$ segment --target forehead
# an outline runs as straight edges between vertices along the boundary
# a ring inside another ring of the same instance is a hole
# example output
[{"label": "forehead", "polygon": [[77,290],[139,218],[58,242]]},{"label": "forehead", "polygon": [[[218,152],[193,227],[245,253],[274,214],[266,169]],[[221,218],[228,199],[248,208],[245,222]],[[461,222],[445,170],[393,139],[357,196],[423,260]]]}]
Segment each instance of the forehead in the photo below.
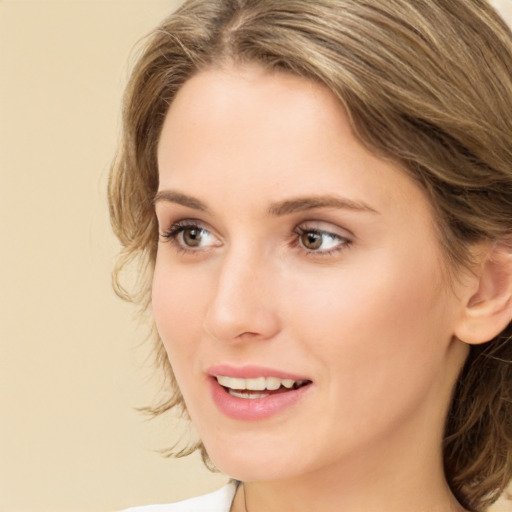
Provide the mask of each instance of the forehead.
[{"label": "forehead", "polygon": [[319,84],[288,73],[269,73],[256,65],[241,68],[213,69],[198,73],[181,88],[167,113],[158,147],[160,188],[207,195],[214,191],[225,199],[235,196],[239,197],[241,207],[250,204],[251,195],[259,194],[260,200],[277,201],[288,195],[302,196],[336,192],[373,203],[376,210],[397,204],[397,195],[415,198],[424,195],[396,164],[381,160],[371,153],[355,138],[343,106],[331,91]]},{"label": "forehead", "polygon": [[[248,65],[241,67],[234,67],[202,71],[189,79],[179,91],[170,106],[165,122],[159,148],[159,155],[166,149],[166,136],[177,136],[181,130],[180,136],[201,138],[202,148],[212,141],[218,147],[223,135],[227,135],[224,143],[233,147],[238,140],[246,142],[249,136],[261,142],[268,135],[268,142],[282,143],[287,140],[297,141],[305,135],[311,136],[314,128],[321,128],[321,137],[328,137],[333,131],[332,123],[337,121],[337,113],[342,111],[341,105],[330,91],[321,85],[289,73],[279,72],[269,73],[257,65]],[[308,134],[304,130],[304,123],[308,121]],[[245,150],[251,149],[246,145]]]}]

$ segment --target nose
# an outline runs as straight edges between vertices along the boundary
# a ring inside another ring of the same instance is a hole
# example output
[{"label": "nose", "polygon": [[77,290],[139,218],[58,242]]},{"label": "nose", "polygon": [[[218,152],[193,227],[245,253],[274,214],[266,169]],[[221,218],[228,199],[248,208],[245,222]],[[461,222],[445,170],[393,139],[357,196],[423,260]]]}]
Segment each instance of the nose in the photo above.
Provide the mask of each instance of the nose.
[{"label": "nose", "polygon": [[276,297],[275,282],[271,266],[265,259],[263,255],[251,258],[233,253],[224,259],[216,283],[216,288],[204,321],[204,329],[209,335],[218,340],[229,342],[245,340],[265,340],[270,339],[278,333],[280,329],[279,315],[276,306]]}]

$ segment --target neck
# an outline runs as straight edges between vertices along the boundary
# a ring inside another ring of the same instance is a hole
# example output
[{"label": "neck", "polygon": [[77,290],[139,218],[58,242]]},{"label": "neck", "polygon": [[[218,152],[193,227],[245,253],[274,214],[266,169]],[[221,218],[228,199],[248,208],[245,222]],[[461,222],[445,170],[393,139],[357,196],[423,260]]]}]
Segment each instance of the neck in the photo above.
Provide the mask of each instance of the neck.
[{"label": "neck", "polygon": [[[352,476],[344,482],[334,479],[327,478],[319,481],[312,478],[305,479],[300,482],[261,482],[245,483],[240,492],[239,507],[232,510],[243,512],[276,512],[284,510],[292,510],[296,512],[402,512],[463,512],[463,508],[456,501],[445,482],[441,482],[437,485],[422,485],[405,476],[402,480],[382,475],[369,483],[367,479],[364,484],[357,485]],[[355,483],[351,487],[348,481]]]},{"label": "neck", "polygon": [[296,512],[408,512],[464,512],[462,506],[456,501],[444,479],[427,477],[425,481],[414,477],[410,467],[403,471],[391,472],[374,470],[362,475],[359,471],[346,471],[344,475],[334,470],[330,473],[321,475],[307,475],[300,478],[281,481],[261,482],[246,482],[241,485],[232,512],[280,512],[284,510],[292,510]]}]

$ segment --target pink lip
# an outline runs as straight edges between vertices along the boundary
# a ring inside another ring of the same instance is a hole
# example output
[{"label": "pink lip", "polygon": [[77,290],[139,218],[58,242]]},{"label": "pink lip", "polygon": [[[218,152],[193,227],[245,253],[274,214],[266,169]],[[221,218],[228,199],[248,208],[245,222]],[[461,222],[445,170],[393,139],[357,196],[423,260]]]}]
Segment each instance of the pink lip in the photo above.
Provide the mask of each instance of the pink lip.
[{"label": "pink lip", "polygon": [[207,373],[212,376],[216,376],[221,375],[236,378],[247,378],[270,377],[274,377],[282,379],[292,379],[297,381],[302,380],[310,380],[308,377],[290,373],[270,368],[251,365],[247,365],[238,367],[227,365],[217,365],[208,369]]},{"label": "pink lip", "polygon": [[211,395],[213,400],[220,412],[232,419],[244,421],[255,421],[269,418],[282,412],[297,403],[311,388],[311,384],[282,393],[272,394],[264,398],[252,399],[247,399],[231,396],[217,381],[215,375],[221,375],[239,378],[255,378],[263,376],[267,377],[272,376],[283,379],[289,378],[295,380],[309,380],[309,379],[288,373],[267,368],[253,366],[235,367],[221,365],[210,368],[208,372],[210,376],[209,381]]}]

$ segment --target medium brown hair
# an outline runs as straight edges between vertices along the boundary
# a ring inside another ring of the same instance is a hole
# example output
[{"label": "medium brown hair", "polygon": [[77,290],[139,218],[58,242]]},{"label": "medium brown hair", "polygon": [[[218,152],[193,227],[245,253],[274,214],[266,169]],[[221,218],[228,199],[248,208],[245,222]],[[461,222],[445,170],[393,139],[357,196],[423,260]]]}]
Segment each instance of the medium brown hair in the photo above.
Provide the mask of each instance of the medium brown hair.
[{"label": "medium brown hair", "polygon": [[[158,187],[156,149],[166,111],[180,87],[196,72],[230,63],[256,62],[270,71],[283,70],[323,84],[335,94],[346,110],[356,137],[376,155],[395,161],[422,186],[434,209],[441,243],[450,269],[469,265],[470,246],[479,241],[510,241],[512,232],[512,34],[504,22],[484,0],[189,0],[150,35],[139,57],[124,97],[123,139],[111,173],[109,188],[110,211],[113,228],[123,247],[114,274],[114,285],[118,295],[147,309],[151,299],[151,281],[159,236],[152,202]],[[447,420],[444,447],[445,472],[449,485],[460,502],[470,510],[482,511],[500,495],[512,477],[512,328],[510,324],[501,334],[488,343],[473,346],[457,383]],[[173,383],[167,400],[150,410],[156,415],[184,405],[160,341],[155,331],[158,360]],[[140,278],[129,291],[121,285],[119,271],[136,260]],[[185,453],[201,448],[204,458],[208,459],[200,442]]]}]

